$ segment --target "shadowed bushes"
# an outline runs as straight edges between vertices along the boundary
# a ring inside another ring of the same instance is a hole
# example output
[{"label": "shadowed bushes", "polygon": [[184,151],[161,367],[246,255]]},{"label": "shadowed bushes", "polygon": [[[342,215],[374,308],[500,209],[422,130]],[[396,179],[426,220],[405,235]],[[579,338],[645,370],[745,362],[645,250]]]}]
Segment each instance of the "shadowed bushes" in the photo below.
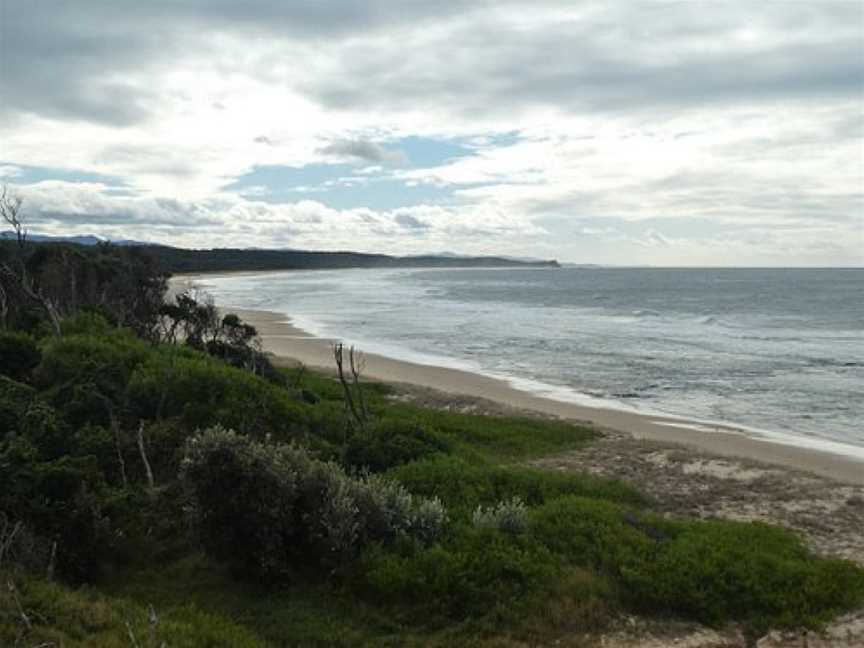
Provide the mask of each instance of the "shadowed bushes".
[{"label": "shadowed bushes", "polygon": [[382,472],[388,469],[440,453],[447,453],[450,449],[450,444],[439,435],[433,433],[419,423],[399,420],[384,419],[373,424],[367,429],[356,433],[349,439],[345,453],[345,463],[356,468],[365,468],[374,472]]},{"label": "shadowed bushes", "polygon": [[446,519],[443,507],[435,500],[417,499],[400,486],[377,477],[351,478],[335,464],[313,459],[306,450],[293,445],[260,443],[221,428],[214,428],[198,435],[189,441],[183,474],[194,494],[203,545],[212,556],[229,564],[239,573],[253,574],[270,579],[315,565],[337,567],[356,555],[362,547],[373,542],[389,543],[402,536],[428,544],[438,536]]},{"label": "shadowed bushes", "polygon": [[41,354],[34,338],[24,333],[20,333],[0,331],[0,375],[19,381],[26,379],[32,369],[38,365],[41,359]]}]

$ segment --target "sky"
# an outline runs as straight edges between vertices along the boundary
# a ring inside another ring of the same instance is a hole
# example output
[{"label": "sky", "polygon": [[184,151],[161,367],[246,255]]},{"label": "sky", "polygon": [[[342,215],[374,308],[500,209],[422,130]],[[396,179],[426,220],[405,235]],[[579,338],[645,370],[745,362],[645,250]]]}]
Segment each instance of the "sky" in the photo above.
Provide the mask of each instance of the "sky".
[{"label": "sky", "polygon": [[76,0],[0,0],[0,181],[20,196],[30,231],[43,234],[89,234],[191,247],[258,247],[350,250],[404,254],[445,252],[554,258],[564,262],[633,265],[864,266],[864,2],[603,0],[599,1],[257,0]]}]

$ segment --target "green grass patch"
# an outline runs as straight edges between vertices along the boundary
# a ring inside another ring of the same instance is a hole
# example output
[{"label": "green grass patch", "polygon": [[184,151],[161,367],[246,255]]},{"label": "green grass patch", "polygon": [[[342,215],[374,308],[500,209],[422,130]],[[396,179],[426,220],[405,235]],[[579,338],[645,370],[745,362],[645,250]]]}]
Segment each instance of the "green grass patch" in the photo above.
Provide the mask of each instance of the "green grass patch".
[{"label": "green grass patch", "polygon": [[[142,646],[158,646],[163,640],[170,646],[193,648],[207,648],[215,646],[230,646],[238,648],[264,648],[269,645],[247,628],[217,613],[202,600],[199,604],[188,600],[171,607],[156,606],[156,624],[150,621],[149,607],[125,598],[114,597],[85,588],[77,590],[31,578],[0,574],[4,586],[0,592],[0,646],[30,646],[42,645],[63,646],[70,648],[125,648],[133,644],[131,636]],[[21,611],[28,617],[30,627],[22,620]],[[13,583],[14,590],[10,590],[8,583]]]}]

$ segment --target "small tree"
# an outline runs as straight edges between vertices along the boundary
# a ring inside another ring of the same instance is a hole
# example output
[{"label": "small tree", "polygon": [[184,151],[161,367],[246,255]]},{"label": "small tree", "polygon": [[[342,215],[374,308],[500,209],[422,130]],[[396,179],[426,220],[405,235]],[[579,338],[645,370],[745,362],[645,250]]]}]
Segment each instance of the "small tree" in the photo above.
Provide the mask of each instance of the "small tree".
[{"label": "small tree", "polygon": [[360,376],[365,366],[365,357],[355,350],[354,346],[350,347],[347,355],[350,378],[346,377],[345,364],[345,353],[344,344],[340,342],[333,345],[333,352],[339,380],[343,388],[345,398],[347,418],[347,431],[354,429],[364,430],[369,420],[369,413],[365,400],[360,381]]},{"label": "small tree", "polygon": [[9,193],[8,187],[4,185],[0,191],[0,216],[12,228],[15,235],[16,246],[13,258],[0,264],[0,310],[4,323],[8,312],[9,292],[14,290],[39,305],[46,314],[55,335],[60,336],[61,332],[59,311],[57,303],[42,291],[28,271],[26,263],[27,231],[21,216],[22,197]]}]

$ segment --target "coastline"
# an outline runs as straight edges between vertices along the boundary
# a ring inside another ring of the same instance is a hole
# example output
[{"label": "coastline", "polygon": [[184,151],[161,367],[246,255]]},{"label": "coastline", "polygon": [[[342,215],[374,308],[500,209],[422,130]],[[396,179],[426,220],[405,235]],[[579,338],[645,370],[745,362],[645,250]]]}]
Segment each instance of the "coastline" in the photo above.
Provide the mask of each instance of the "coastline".
[{"label": "coastline", "polygon": [[[683,445],[704,452],[800,470],[849,484],[864,485],[864,460],[818,449],[785,444],[777,440],[759,438],[736,426],[689,420],[685,418],[594,407],[550,398],[518,389],[505,380],[463,370],[415,363],[364,352],[366,363],[363,375],[369,379],[430,389],[452,396],[484,399],[508,408],[530,411],[592,425],[600,429],[622,433],[634,439]],[[236,308],[226,304],[219,307],[235,313],[258,330],[265,351],[275,356],[275,363],[285,365],[300,363],[318,369],[333,370],[331,345],[335,340],[313,336],[292,324],[289,315],[277,312]],[[236,273],[174,275],[171,281],[173,293],[185,290],[210,277]]]}]

